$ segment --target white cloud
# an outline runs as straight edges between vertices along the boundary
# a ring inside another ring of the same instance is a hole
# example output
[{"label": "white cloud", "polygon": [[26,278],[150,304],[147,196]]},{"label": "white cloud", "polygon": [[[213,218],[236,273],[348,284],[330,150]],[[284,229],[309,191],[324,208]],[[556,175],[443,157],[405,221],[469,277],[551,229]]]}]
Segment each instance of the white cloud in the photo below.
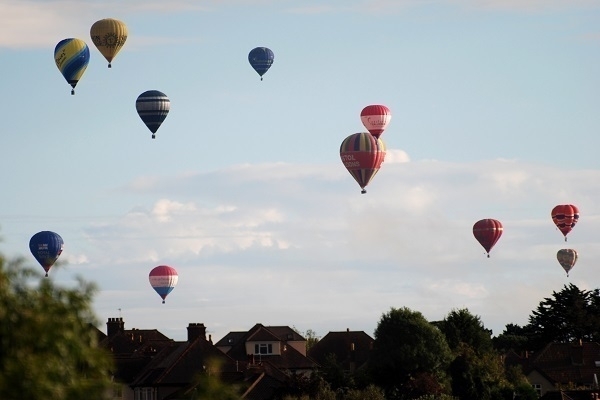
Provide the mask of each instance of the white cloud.
[{"label": "white cloud", "polygon": [[[137,196],[147,203],[138,204],[120,218],[86,228],[87,242],[68,244],[78,259],[89,259],[84,268],[110,292],[126,285],[136,294],[122,299],[119,307],[127,308],[135,325],[157,328],[179,329],[184,338],[187,322],[205,322],[217,338],[236,328],[248,328],[259,320],[269,324],[288,324],[323,331],[350,328],[372,332],[381,314],[391,307],[405,306],[421,312],[429,319],[441,319],[453,308],[467,308],[481,317],[484,324],[498,335],[507,323],[525,324],[531,311],[546,296],[569,281],[579,285],[593,280],[600,236],[599,185],[600,171],[582,171],[532,165],[513,160],[497,160],[470,164],[424,161],[385,164],[364,195],[342,165],[246,164],[215,171],[191,173],[148,180],[136,178],[126,190],[115,192],[115,196]],[[149,269],[158,264],[170,264],[180,271],[180,282],[167,301],[175,314],[159,321],[147,304],[157,300],[146,282]],[[502,221],[506,230],[488,259],[472,234],[472,225],[478,218],[495,217]],[[556,204],[566,201],[578,204],[583,214],[568,244],[552,224],[549,211]],[[555,256],[558,249],[574,245],[581,256],[568,281]],[[113,317],[116,304],[101,294],[98,306],[103,317]],[[203,321],[192,320],[200,311]]]}]

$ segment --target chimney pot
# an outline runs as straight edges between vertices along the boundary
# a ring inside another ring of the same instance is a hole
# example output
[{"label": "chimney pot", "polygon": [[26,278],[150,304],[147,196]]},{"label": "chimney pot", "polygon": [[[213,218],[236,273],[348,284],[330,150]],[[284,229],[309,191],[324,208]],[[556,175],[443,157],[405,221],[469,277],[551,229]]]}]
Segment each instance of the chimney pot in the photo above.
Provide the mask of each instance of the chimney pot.
[{"label": "chimney pot", "polygon": [[110,337],[120,332],[124,332],[124,324],[123,319],[124,318],[121,317],[117,318],[108,318],[107,327],[107,336]]},{"label": "chimney pot", "polygon": [[199,337],[202,337],[205,341],[206,339],[206,328],[203,323],[189,323],[188,328],[187,326],[188,334],[188,342],[191,342]]}]

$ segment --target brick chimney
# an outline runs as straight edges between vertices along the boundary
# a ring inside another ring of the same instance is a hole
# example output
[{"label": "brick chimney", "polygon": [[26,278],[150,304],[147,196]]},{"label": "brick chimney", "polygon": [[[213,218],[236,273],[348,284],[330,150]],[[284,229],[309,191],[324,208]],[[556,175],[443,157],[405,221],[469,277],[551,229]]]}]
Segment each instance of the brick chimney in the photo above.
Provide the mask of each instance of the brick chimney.
[{"label": "brick chimney", "polygon": [[205,341],[206,339],[206,328],[204,324],[202,323],[189,323],[188,328],[187,326],[188,334],[188,342],[192,342],[193,341],[199,337],[202,337]]},{"label": "brick chimney", "polygon": [[110,337],[120,332],[124,332],[124,324],[123,320],[120,316],[119,318],[108,318],[107,327],[107,336]]}]

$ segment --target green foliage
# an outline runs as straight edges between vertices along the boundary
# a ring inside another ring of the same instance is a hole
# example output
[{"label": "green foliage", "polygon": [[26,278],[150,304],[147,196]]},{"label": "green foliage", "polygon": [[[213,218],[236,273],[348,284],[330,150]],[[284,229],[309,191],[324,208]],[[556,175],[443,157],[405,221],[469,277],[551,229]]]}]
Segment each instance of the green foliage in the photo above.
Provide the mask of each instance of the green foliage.
[{"label": "green foliage", "polygon": [[414,400],[460,400],[456,397],[455,397],[445,394],[434,395],[432,394],[427,394],[429,395],[424,395],[417,398]]},{"label": "green foliage", "polygon": [[471,314],[468,309],[464,308],[463,309],[453,310],[440,322],[436,324],[445,336],[449,346],[452,351],[457,351],[462,344],[466,344],[477,353],[485,353],[492,350],[491,331],[485,328],[479,316]]},{"label": "green foliage", "polygon": [[457,351],[457,356],[451,364],[450,369],[450,373],[452,380],[452,394],[463,400],[492,400],[498,398],[498,394],[505,388],[511,387],[505,376],[504,366],[499,355],[492,351],[482,353],[478,353],[468,345],[463,343]]},{"label": "green foliage", "polygon": [[573,284],[565,285],[561,292],[553,292],[552,297],[544,299],[529,317],[529,324],[524,328],[529,340],[529,350],[538,350],[553,341],[566,343],[580,341],[600,341],[600,290],[596,289],[592,291],[581,290]]},{"label": "green foliage", "polygon": [[307,329],[304,333],[299,330],[294,326],[292,326],[292,330],[301,335],[306,339],[306,349],[307,351],[318,342],[320,338],[319,337],[315,331],[311,329]]},{"label": "green foliage", "polygon": [[373,382],[385,390],[387,398],[406,398],[410,394],[414,395],[417,388],[426,388],[429,392],[419,394],[437,393],[444,392],[446,384],[446,370],[452,358],[451,352],[443,335],[437,328],[426,320],[421,313],[412,311],[407,308],[391,309],[387,314],[383,314],[375,331],[374,346],[369,366]]},{"label": "green foliage", "polygon": [[59,399],[63,400],[102,399],[109,390],[112,361],[110,354],[97,346],[97,331],[94,327],[96,320],[91,308],[92,299],[96,289],[94,285],[79,279],[77,289],[68,289],[55,286],[50,278],[45,278],[34,270],[23,266],[23,258],[8,262],[0,254],[0,398],[7,400]]},{"label": "green foliage", "polygon": [[326,382],[321,381],[316,390],[309,394],[304,394],[296,396],[290,395],[285,396],[282,400],[386,400],[383,391],[379,388],[373,385],[369,385],[364,389],[351,389],[346,391],[339,389],[334,392]]},{"label": "green foliage", "polygon": [[220,363],[216,360],[208,360],[206,371],[197,375],[193,383],[193,389],[190,390],[188,396],[192,400],[212,400],[216,399],[223,400],[240,400],[240,389],[235,385],[225,383],[220,379],[221,367]]},{"label": "green foliage", "polygon": [[518,325],[514,324],[507,324],[504,331],[499,335],[492,339],[493,345],[495,349],[504,353],[510,350],[512,350],[518,353],[527,350],[528,338],[526,330]]}]

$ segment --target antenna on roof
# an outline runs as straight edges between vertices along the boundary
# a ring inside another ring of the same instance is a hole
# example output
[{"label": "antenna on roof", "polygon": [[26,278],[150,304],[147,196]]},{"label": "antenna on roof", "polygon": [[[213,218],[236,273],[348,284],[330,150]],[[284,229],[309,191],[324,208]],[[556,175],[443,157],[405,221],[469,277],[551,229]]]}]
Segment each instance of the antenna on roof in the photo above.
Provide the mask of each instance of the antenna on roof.
[{"label": "antenna on roof", "polygon": [[121,308],[118,308],[119,314],[119,318],[123,317],[122,316],[121,313]]}]

